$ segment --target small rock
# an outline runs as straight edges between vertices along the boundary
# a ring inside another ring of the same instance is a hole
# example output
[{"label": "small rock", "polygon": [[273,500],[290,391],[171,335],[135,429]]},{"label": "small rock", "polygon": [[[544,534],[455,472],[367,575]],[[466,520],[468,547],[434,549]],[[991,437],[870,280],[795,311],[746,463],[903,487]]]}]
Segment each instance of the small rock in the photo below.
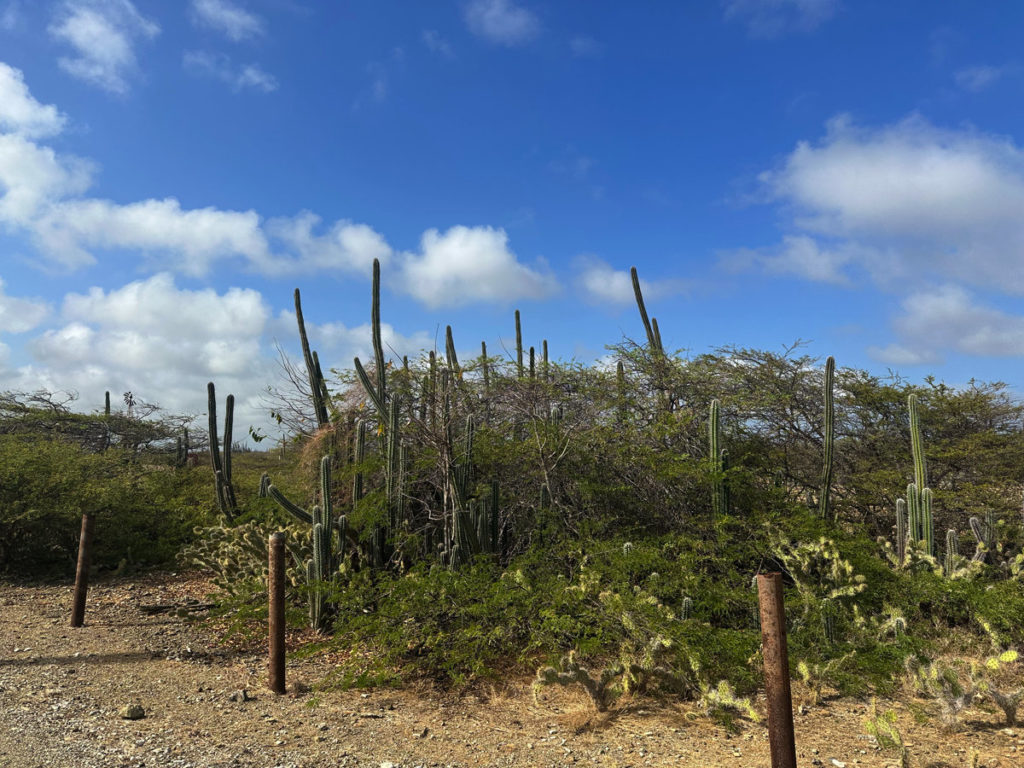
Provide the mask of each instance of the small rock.
[{"label": "small rock", "polygon": [[832,758],[830,762],[836,768],[846,768],[846,763],[834,758]]},{"label": "small rock", "polygon": [[229,695],[229,700],[235,702],[246,702],[252,700],[252,698],[247,689],[237,689]]},{"label": "small rock", "polygon": [[135,704],[128,704],[121,708],[118,713],[121,718],[128,720],[138,720],[146,717],[146,713],[143,707],[137,703]]}]

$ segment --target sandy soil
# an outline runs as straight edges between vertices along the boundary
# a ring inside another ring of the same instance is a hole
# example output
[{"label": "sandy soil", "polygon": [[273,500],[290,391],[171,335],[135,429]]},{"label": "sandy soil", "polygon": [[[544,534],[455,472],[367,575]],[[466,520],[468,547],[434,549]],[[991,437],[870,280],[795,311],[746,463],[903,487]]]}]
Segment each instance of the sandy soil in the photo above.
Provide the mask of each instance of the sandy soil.
[{"label": "sandy soil", "polygon": [[[265,659],[256,648],[241,651],[220,645],[212,628],[168,614],[145,615],[139,605],[201,599],[209,588],[200,577],[166,574],[103,581],[91,587],[84,628],[68,627],[71,585],[0,585],[0,766],[14,768],[54,767],[109,768],[239,766],[293,767],[340,766],[385,768],[497,766],[722,766],[760,768],[769,766],[767,735],[763,724],[741,722],[739,733],[728,733],[704,717],[694,717],[692,705],[669,706],[640,702],[595,719],[583,697],[568,689],[546,690],[538,704],[533,701],[527,680],[459,699],[412,691],[335,692],[316,689],[329,670],[324,659],[289,660],[288,677],[299,691],[279,697],[266,690]],[[919,725],[903,702],[888,702],[900,712],[900,725],[917,767],[970,766],[969,751],[978,750],[981,766],[1024,767],[1024,729],[1004,729],[995,714],[972,710],[964,733],[942,734],[934,720]],[[858,768],[896,766],[896,756],[879,750],[862,726],[868,703],[855,700],[834,700],[796,715],[798,765]],[[130,703],[140,703],[147,715],[141,720],[122,720],[118,711]]]}]

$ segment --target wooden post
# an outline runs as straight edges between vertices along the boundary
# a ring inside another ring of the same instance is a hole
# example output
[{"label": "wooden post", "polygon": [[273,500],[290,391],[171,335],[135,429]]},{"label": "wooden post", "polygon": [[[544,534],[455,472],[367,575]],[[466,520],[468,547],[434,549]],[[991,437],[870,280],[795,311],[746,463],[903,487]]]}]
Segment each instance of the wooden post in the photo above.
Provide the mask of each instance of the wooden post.
[{"label": "wooden post", "polygon": [[768,727],[772,768],[796,768],[795,742],[782,584],[781,573],[771,573],[757,575],[763,648],[766,694],[768,706]]},{"label": "wooden post", "polygon": [[269,626],[269,686],[274,693],[282,694],[286,693],[285,670],[285,618],[284,614],[285,550],[285,533],[277,532],[269,537],[269,574],[268,578]]},{"label": "wooden post", "polygon": [[73,601],[70,627],[79,627],[83,626],[87,592],[93,531],[93,516],[86,511],[82,518]]}]

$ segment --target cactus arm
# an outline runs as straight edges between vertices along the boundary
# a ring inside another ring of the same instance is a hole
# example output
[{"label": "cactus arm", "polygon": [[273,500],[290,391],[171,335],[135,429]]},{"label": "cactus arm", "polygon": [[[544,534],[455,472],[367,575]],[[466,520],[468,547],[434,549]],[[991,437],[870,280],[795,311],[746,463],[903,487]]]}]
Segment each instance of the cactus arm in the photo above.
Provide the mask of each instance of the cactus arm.
[{"label": "cactus arm", "polygon": [[656,337],[645,306],[640,283],[636,267],[634,265],[630,271],[635,297],[638,308],[645,330],[649,344],[652,350],[657,349]]},{"label": "cactus arm", "polygon": [[318,427],[325,427],[325,409],[321,397],[321,389],[317,377],[316,365],[310,348],[301,305],[300,289],[296,288],[294,292],[294,304],[302,351],[315,412]]},{"label": "cactus arm", "polygon": [[301,521],[308,524],[312,524],[313,520],[312,515],[308,512],[292,502],[274,485],[270,484],[267,489],[268,495],[272,498],[284,509]]},{"label": "cactus arm", "polygon": [[462,371],[458,361],[453,336],[452,329],[449,324],[446,328],[446,356],[448,364],[452,371],[454,377],[457,382],[462,380]]},{"label": "cactus arm", "polygon": [[927,476],[925,459],[923,449],[923,443],[918,408],[918,400],[916,394],[909,394],[908,399],[908,404],[914,472],[914,481],[918,489],[922,490],[927,487]]}]

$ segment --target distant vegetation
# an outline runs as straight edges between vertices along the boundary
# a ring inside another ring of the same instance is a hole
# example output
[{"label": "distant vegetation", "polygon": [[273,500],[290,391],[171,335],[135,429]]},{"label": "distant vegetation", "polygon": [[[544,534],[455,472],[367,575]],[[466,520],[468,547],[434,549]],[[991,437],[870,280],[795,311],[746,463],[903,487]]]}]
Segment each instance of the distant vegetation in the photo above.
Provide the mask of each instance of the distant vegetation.
[{"label": "distant vegetation", "polygon": [[[644,342],[618,342],[600,366],[549,360],[545,339],[530,347],[516,311],[514,359],[481,354],[459,361],[454,331],[447,329],[445,350],[416,359],[389,359],[380,338],[379,268],[375,266],[371,308],[375,357],[341,373],[325,372],[306,338],[298,292],[295,299],[304,362],[289,367],[292,389],[281,393],[277,414],[296,431],[287,453],[234,455],[233,406],[209,390],[212,440],[194,429],[190,449],[209,448],[214,469],[189,467],[176,446],[183,425],[157,421],[159,434],[136,438],[126,415],[78,417],[17,399],[0,414],[0,516],[5,570],[22,573],[44,566],[71,567],[77,517],[86,507],[102,512],[95,540],[101,563],[162,563],[187,541],[180,561],[212,571],[228,606],[242,617],[260,615],[268,532],[288,528],[293,599],[310,626],[350,652],[335,674],[338,685],[384,684],[415,675],[456,686],[512,670],[537,670],[537,692],[551,684],[582,684],[601,709],[623,692],[659,691],[695,697],[723,718],[743,715],[759,677],[755,574],[780,569],[785,575],[793,667],[817,698],[829,690],[885,692],[906,674],[957,719],[955,698],[1011,697],[1002,687],[1024,617],[1024,408],[1002,384],[974,382],[957,389],[927,378],[920,386],[809,358],[796,347],[776,353],[734,347],[688,357],[670,351],[635,282]],[[980,663],[934,667],[932,657],[952,637]]]}]

